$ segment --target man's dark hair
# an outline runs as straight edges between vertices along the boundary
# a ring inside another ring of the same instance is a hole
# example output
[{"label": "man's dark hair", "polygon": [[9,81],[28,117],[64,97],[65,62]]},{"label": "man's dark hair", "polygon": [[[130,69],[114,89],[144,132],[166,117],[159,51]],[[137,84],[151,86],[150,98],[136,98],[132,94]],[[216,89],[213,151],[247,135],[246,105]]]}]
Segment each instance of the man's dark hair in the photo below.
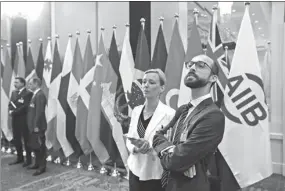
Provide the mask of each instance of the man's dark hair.
[{"label": "man's dark hair", "polygon": [[20,81],[20,83],[21,83],[25,86],[26,86],[26,82],[24,78],[22,77],[16,77],[15,79]]},{"label": "man's dark hair", "polygon": [[40,87],[42,82],[39,78],[35,77],[36,78],[32,78],[31,81],[36,84],[37,84],[38,87]]}]

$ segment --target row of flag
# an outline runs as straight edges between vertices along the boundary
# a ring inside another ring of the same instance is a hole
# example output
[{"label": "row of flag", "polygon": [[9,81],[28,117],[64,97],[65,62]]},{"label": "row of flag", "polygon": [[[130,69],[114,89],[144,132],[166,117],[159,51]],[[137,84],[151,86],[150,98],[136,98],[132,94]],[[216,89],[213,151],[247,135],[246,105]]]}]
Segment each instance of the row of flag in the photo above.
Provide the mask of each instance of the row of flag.
[{"label": "row of flag", "polygon": [[[186,52],[184,49],[178,26],[178,16],[176,16],[168,53],[164,37],[162,21],[159,27],[152,60],[149,54],[149,49],[144,30],[144,19],[140,20],[142,24],[138,39],[135,60],[132,53],[129,36],[129,28],[127,24],[121,55],[119,53],[117,47],[115,30],[114,30],[109,51],[107,54],[104,44],[103,31],[100,36],[97,55],[93,56],[91,45],[90,32],[88,32],[84,55],[82,57],[79,45],[79,35],[77,36],[74,52],[71,47],[72,38],[70,35],[62,63],[58,48],[58,40],[57,38],[52,52],[51,38],[48,42],[45,57],[42,52],[43,46],[41,41],[36,68],[34,64],[30,45],[28,49],[27,63],[22,60],[23,52],[20,45],[17,52],[13,69],[8,49],[5,54],[1,48],[1,61],[4,71],[2,75],[2,92],[1,102],[7,104],[12,91],[13,78],[21,75],[27,79],[35,75],[42,79],[44,92],[48,99],[46,113],[48,124],[46,145],[50,149],[57,150],[61,148],[67,158],[72,154],[78,156],[89,154],[93,151],[103,165],[109,160],[126,167],[128,154],[123,137],[124,133],[128,132],[128,127],[118,122],[115,110],[126,116],[130,116],[132,110],[135,106],[145,103],[141,89],[141,81],[144,71],[151,68],[160,68],[165,72],[167,80],[165,91],[160,100],[175,109],[190,100],[190,90],[183,84],[183,78],[187,71],[183,66],[183,62],[191,60],[196,54],[208,54],[219,66],[218,84],[213,88],[212,94],[216,103],[226,115],[226,127],[223,141],[219,146],[224,168],[229,170],[230,176],[223,174],[223,182],[225,190],[230,190],[227,184],[229,177],[233,178],[237,188],[243,188],[267,177],[272,174],[268,119],[268,109],[265,103],[264,92],[261,74],[254,37],[247,6],[246,6],[232,63],[230,64],[225,52],[221,39],[217,22],[217,11],[215,10],[212,19],[206,52],[203,51],[200,35],[197,26],[197,17],[193,22]],[[8,121],[8,113],[1,116],[1,128],[8,140],[12,139]],[[240,97],[243,90],[249,84],[250,94],[246,95],[238,105],[233,101]],[[7,106],[1,104],[2,112],[7,112]],[[237,83],[231,84],[238,77],[244,80]],[[256,101],[244,104],[246,99]],[[260,111],[265,112],[260,116]]]}]

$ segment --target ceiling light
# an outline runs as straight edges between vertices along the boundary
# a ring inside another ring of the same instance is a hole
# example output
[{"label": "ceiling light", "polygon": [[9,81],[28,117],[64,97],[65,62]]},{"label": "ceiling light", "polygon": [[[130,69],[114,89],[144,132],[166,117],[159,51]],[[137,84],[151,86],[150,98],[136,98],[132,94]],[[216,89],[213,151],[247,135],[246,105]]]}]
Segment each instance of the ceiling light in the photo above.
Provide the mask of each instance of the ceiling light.
[{"label": "ceiling light", "polygon": [[258,29],[261,30],[263,28],[259,27]]},{"label": "ceiling light", "polygon": [[256,20],[255,23],[258,23],[260,21]]},{"label": "ceiling light", "polygon": [[233,13],[237,11],[233,9],[232,11]]},{"label": "ceiling light", "polygon": [[13,17],[19,15],[21,15],[28,18],[32,20],[37,20],[40,15],[44,6],[43,2],[3,2],[5,3],[1,3],[1,16],[4,15],[8,15],[6,16]]},{"label": "ceiling light", "polygon": [[254,14],[256,13],[252,13],[252,16],[256,15]]},{"label": "ceiling light", "polygon": [[232,8],[233,2],[218,2],[218,5],[220,9],[220,13],[221,17],[222,15],[231,14],[231,10]]}]

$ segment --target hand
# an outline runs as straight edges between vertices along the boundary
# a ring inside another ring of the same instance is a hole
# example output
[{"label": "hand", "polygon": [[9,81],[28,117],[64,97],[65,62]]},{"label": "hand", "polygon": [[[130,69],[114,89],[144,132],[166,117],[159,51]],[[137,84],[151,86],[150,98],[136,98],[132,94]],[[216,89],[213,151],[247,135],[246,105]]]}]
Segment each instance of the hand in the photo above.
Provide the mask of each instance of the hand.
[{"label": "hand", "polygon": [[188,169],[188,170],[184,172],[184,175],[190,178],[192,178],[196,175],[196,171],[195,166],[194,164],[193,166]]},{"label": "hand", "polygon": [[165,139],[166,137],[169,142],[171,138],[172,129],[168,129],[166,133],[165,134],[164,133]]},{"label": "hand", "polygon": [[132,144],[139,148],[143,145],[144,141],[140,139],[131,138],[127,138],[130,140],[131,144]]},{"label": "hand", "polygon": [[39,132],[39,128],[37,126],[35,129],[34,127],[34,132],[37,132],[35,133]]},{"label": "hand", "polygon": [[150,147],[148,140],[147,142],[145,139],[141,147],[138,148],[138,152],[143,153],[141,154],[146,154],[148,151],[149,153]]},{"label": "hand", "polygon": [[13,110],[9,110],[9,115],[12,115],[13,114]]}]

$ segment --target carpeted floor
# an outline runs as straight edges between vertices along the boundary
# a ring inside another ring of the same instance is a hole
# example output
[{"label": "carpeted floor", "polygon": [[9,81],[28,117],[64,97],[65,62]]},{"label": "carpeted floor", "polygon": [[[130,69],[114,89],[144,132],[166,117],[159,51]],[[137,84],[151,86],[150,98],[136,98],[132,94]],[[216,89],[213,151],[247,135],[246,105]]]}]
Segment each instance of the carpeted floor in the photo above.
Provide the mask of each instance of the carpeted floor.
[{"label": "carpeted floor", "polygon": [[122,191],[128,191],[128,185],[126,180],[114,178],[110,176],[103,176],[95,171],[90,172],[82,169],[78,169],[55,164],[52,163],[48,163],[47,168],[47,172],[41,175],[36,177],[32,176],[33,170],[28,170],[23,168],[21,165],[22,164],[9,166],[8,163],[15,159],[15,155],[5,154],[2,153],[1,160],[1,190],[4,191],[68,191],[86,191],[90,190],[95,191],[111,190]]},{"label": "carpeted floor", "polygon": [[[51,163],[49,162],[47,165],[47,172],[41,175],[36,177],[32,176],[33,170],[24,169],[21,165],[17,165],[9,166],[8,163],[15,159],[15,155],[5,153],[1,153],[1,191],[102,191],[106,190],[121,191],[128,191],[128,184],[127,180],[120,178],[120,179],[109,176],[103,176],[96,170],[90,172],[86,170],[81,169],[77,169],[73,166],[74,167],[68,167],[57,164]],[[285,191],[285,177],[275,174],[270,177],[256,184],[241,190],[244,191]]]}]

